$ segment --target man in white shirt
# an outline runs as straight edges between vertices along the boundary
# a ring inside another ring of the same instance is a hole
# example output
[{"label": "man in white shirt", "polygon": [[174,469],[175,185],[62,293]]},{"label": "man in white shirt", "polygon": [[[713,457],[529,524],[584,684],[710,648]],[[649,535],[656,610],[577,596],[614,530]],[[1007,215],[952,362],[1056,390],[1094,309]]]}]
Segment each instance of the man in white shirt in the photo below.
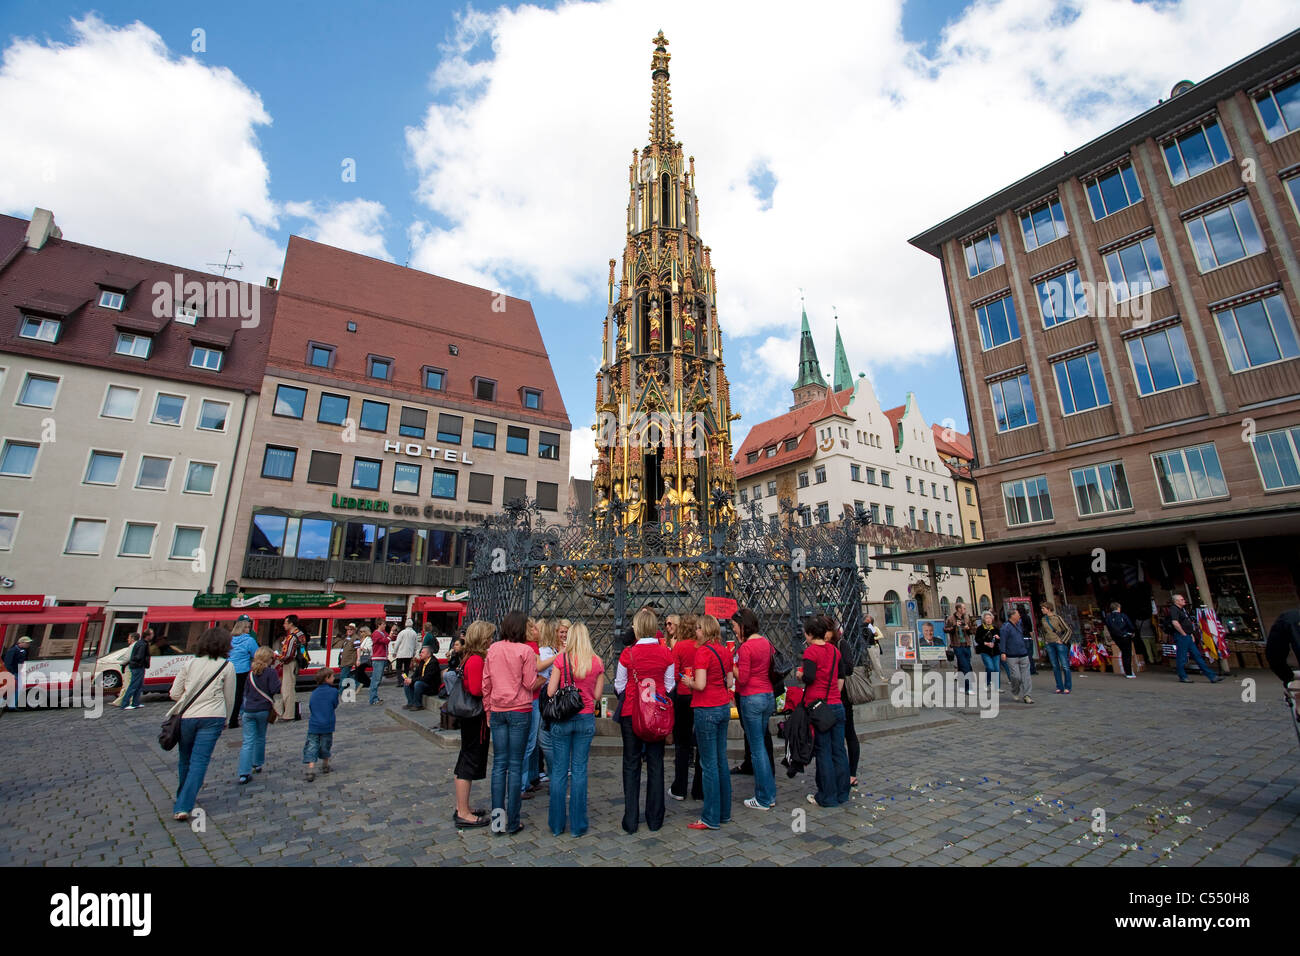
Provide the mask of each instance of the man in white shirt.
[{"label": "man in white shirt", "polygon": [[411,618],[406,618],[404,629],[397,634],[394,645],[395,651],[394,655],[396,662],[399,686],[403,681],[409,672],[411,661],[416,655],[419,644],[419,634],[413,627],[413,622]]}]

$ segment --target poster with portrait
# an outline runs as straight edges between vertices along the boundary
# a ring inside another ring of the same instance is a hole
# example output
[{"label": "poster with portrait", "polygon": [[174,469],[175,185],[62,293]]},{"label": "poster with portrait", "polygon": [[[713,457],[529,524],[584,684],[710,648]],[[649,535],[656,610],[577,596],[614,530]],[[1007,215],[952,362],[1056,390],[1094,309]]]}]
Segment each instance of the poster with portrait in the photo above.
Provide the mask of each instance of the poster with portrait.
[{"label": "poster with portrait", "polygon": [[904,630],[895,630],[894,634],[895,664],[913,663],[917,660],[915,644],[915,636],[913,632]]},{"label": "poster with portrait", "polygon": [[922,619],[917,622],[916,629],[916,643],[919,660],[924,661],[941,661],[946,659],[947,638],[944,632],[944,621],[940,619]]}]

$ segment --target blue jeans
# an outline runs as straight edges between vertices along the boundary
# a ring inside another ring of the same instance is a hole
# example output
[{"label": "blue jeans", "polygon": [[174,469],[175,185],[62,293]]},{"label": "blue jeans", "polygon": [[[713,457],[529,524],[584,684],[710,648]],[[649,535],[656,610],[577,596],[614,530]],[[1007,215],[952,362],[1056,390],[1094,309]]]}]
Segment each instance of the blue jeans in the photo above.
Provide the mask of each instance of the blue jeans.
[{"label": "blue jeans", "polygon": [[1177,674],[1180,680],[1189,680],[1184,667],[1189,655],[1211,682],[1216,682],[1220,678],[1210,669],[1192,637],[1183,635],[1175,635],[1177,652],[1176,657],[1176,664]]},{"label": "blue jeans", "polygon": [[380,660],[372,659],[372,668],[369,701],[370,705],[379,702],[379,691],[387,662],[386,660]]},{"label": "blue jeans", "polygon": [[1063,643],[1048,643],[1047,648],[1047,654],[1052,667],[1056,685],[1058,691],[1072,689],[1072,677],[1069,658],[1070,645]]},{"label": "blue jeans", "polygon": [[242,742],[239,759],[239,776],[251,775],[253,767],[259,767],[264,764],[267,729],[269,718],[269,711],[246,711],[241,712],[242,724]]},{"label": "blue jeans", "polygon": [[817,791],[815,798],[819,806],[834,807],[847,802],[850,796],[850,778],[845,737],[845,713],[842,703],[828,706],[837,719],[835,725],[828,731],[824,733],[814,731]]},{"label": "blue jeans", "polygon": [[190,813],[194,808],[198,793],[203,784],[207,769],[217,741],[225,727],[226,717],[209,717],[205,718],[182,718],[179,746],[178,775],[178,791],[172,813]]},{"label": "blue jeans", "polygon": [[538,735],[540,728],[540,698],[533,700],[530,723],[528,728],[523,760],[521,793],[538,775],[537,751]]},{"label": "blue jeans", "polygon": [[972,649],[968,646],[959,646],[953,648],[957,667],[960,673],[964,675],[964,686],[969,690],[974,688],[974,680],[971,676],[973,672],[972,661]]},{"label": "blue jeans", "polygon": [[506,809],[506,833],[515,830],[519,825],[522,788],[521,784],[523,759],[526,746],[526,737],[531,721],[531,712],[504,711],[491,713],[491,733],[493,753],[493,762],[491,774],[492,807],[495,833],[496,810]]},{"label": "blue jeans", "polygon": [[303,754],[303,764],[314,764],[318,759],[328,760],[332,753],[332,745],[333,733],[315,733],[309,732],[306,737]]},{"label": "blue jeans", "polygon": [[[695,730],[700,756],[704,796],[701,820],[713,829],[731,820],[731,784],[726,752],[728,723],[730,719],[730,705],[694,708]],[[765,753],[760,730],[756,755]]]},{"label": "blue jeans", "polygon": [[127,688],[123,706],[141,706],[142,691],[145,674],[145,668],[131,667],[129,683]]},{"label": "blue jeans", "polygon": [[766,807],[775,806],[776,799],[774,769],[768,757],[763,732],[775,706],[773,693],[739,696],[739,712],[745,736],[749,744],[754,775],[755,796],[759,803]]},{"label": "blue jeans", "polygon": [[420,680],[413,681],[408,685],[404,685],[404,691],[408,705],[415,707],[423,707],[424,701],[424,697],[431,692],[428,684]]},{"label": "blue jeans", "polygon": [[591,744],[595,731],[595,714],[579,714],[566,721],[554,723],[549,731],[551,753],[549,806],[548,823],[553,834],[558,836],[564,832],[566,825],[566,802],[567,798],[568,823],[574,836],[580,836],[587,832],[589,824],[587,810],[588,780],[588,762]]},{"label": "blue jeans", "polygon": [[1000,688],[1001,677],[1000,668],[1000,655],[981,653],[980,656],[985,668],[986,680],[986,687],[991,687],[996,690]]}]

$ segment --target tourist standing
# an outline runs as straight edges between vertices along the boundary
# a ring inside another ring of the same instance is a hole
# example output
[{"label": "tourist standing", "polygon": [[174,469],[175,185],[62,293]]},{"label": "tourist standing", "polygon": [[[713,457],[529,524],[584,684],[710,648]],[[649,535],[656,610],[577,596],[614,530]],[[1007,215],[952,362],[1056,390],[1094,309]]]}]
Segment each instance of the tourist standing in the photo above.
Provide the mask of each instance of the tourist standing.
[{"label": "tourist standing", "polygon": [[602,695],[605,678],[603,664],[594,652],[587,627],[581,622],[570,625],[566,622],[563,653],[551,670],[547,691],[549,696],[555,696],[562,685],[573,684],[578,688],[582,702],[582,710],[570,719],[553,723],[550,729],[550,754],[548,758],[551,775],[548,822],[552,833],[559,837],[568,824],[574,837],[585,835],[589,826],[587,808],[589,751],[595,731],[595,701]]},{"label": "tourist standing", "polygon": [[[861,753],[861,745],[856,733],[854,717],[854,706],[842,693],[842,701],[845,713],[845,741],[848,759],[850,787],[856,787],[858,783],[857,775]],[[829,641],[840,651],[840,667],[839,676],[842,682],[847,680],[852,673],[855,666],[844,652],[843,630],[837,627]],[[841,683],[841,689],[845,684]]]},{"label": "tourist standing", "polygon": [[296,682],[298,667],[298,650],[305,640],[305,636],[299,629],[297,615],[290,614],[283,619],[282,626],[284,633],[276,659],[280,672],[282,688],[282,702],[279,716],[283,719],[299,720],[296,698]]},{"label": "tourist standing", "polygon": [[735,626],[739,644],[736,679],[737,705],[744,733],[748,742],[754,778],[755,795],[744,800],[744,805],[752,809],[767,810],[776,805],[774,766],[765,741],[770,741],[769,720],[775,709],[775,698],[770,676],[773,648],[769,640],[758,632],[758,620],[752,609],[741,607],[730,618]]},{"label": "tourist standing", "polygon": [[524,829],[520,819],[524,755],[533,707],[533,693],[540,686],[536,673],[536,654],[526,643],[528,618],[523,611],[508,612],[501,626],[501,639],[488,648],[483,677],[483,701],[492,738],[493,755],[492,778],[492,808],[494,824],[500,812],[505,812],[504,830],[495,824],[493,832],[514,834]]},{"label": "tourist standing", "polygon": [[1199,642],[1200,630],[1194,618],[1186,609],[1186,598],[1182,593],[1176,593],[1173,598],[1170,620],[1175,632],[1177,652],[1176,657],[1176,668],[1180,682],[1189,683],[1194,682],[1187,674],[1185,668],[1189,655],[1211,683],[1217,683],[1222,678],[1213,673],[1197,646]]},{"label": "tourist standing", "polygon": [[632,711],[637,706],[640,682],[652,680],[654,693],[666,698],[675,686],[675,671],[672,653],[658,641],[656,614],[646,606],[634,615],[632,628],[635,642],[623,650],[618,661],[615,683],[616,691],[623,696],[620,722],[623,745],[622,771],[624,800],[622,827],[629,834],[637,832],[641,817],[641,768],[643,760],[646,767],[645,821],[652,832],[661,829],[665,813],[664,789],[664,741],[644,741],[634,733]]},{"label": "tourist standing", "polygon": [[[232,641],[230,661],[236,677],[236,702],[242,702],[244,698],[245,685],[251,666],[253,657],[259,648],[256,638],[251,634],[252,620],[248,614],[239,615],[231,629]],[[239,728],[239,708],[237,706],[230,719],[229,729]]]},{"label": "tourist standing", "polygon": [[393,643],[393,655],[395,659],[397,676],[399,683],[404,683],[412,662],[416,655],[420,640],[420,635],[414,628],[412,619],[408,617],[405,621],[405,626],[396,636]]},{"label": "tourist standing", "polygon": [[[694,615],[688,613],[679,617],[675,627],[670,627],[670,650],[674,658],[676,681],[673,697],[675,719],[673,731],[674,749],[674,777],[669,792],[673,799],[681,801],[686,798],[689,785],[692,799],[702,799],[702,780],[694,734],[694,710],[692,706],[694,661],[697,645],[695,640],[696,620]],[[693,784],[691,784],[691,768],[693,762],[696,769]]]},{"label": "tourist standing", "polygon": [[1056,613],[1054,605],[1045,601],[1040,607],[1044,635],[1048,657],[1051,664],[1056,685],[1056,694],[1070,694],[1072,687],[1072,675],[1069,658],[1072,629],[1068,623]]},{"label": "tourist standing", "polygon": [[721,643],[720,624],[713,615],[697,616],[696,631],[697,650],[694,663],[692,704],[703,779],[703,805],[701,818],[687,826],[694,830],[715,829],[731,821],[731,784],[726,753],[727,734],[731,705],[731,691],[734,684],[734,668],[725,645]]},{"label": "tourist standing", "polygon": [[332,743],[336,722],[336,712],[339,702],[339,694],[335,682],[336,675],[331,668],[323,667],[315,674],[316,686],[309,699],[309,720],[303,754],[303,762],[306,767],[306,780],[310,782],[315,780],[315,762],[321,760],[321,773],[330,773],[330,759],[332,752]]},{"label": "tourist standing", "polygon": [[240,784],[247,784],[251,779],[251,774],[262,772],[265,757],[265,747],[268,723],[274,706],[274,698],[281,690],[280,678],[273,665],[274,655],[270,648],[259,647],[253,656],[243,698],[241,698],[243,729],[238,771]]},{"label": "tourist standing", "polygon": [[389,657],[389,647],[392,640],[380,621],[371,634],[371,679],[369,699],[369,704],[372,705],[383,702],[379,696],[380,688]]},{"label": "tourist standing", "polygon": [[339,650],[338,663],[340,668],[339,675],[339,685],[341,689],[357,682],[354,672],[357,666],[359,655],[360,639],[357,635],[357,629],[355,624],[349,623],[346,627],[344,635],[339,639]]},{"label": "tourist standing", "polygon": [[952,613],[947,617],[944,628],[949,640],[949,645],[952,649],[958,670],[962,674],[967,692],[972,689],[973,673],[971,643],[971,635],[974,625],[962,600],[958,599],[954,605]]},{"label": "tourist standing", "polygon": [[124,710],[136,709],[142,706],[143,682],[151,662],[151,647],[149,641],[137,632],[130,636],[135,639],[131,644],[131,652],[128,660],[130,675],[128,684],[122,700],[122,706]]},{"label": "tourist standing", "polygon": [[[541,727],[540,712],[540,699],[541,689],[550,673],[542,674],[541,651],[543,644],[543,624],[530,617],[527,622],[525,643],[536,656],[535,667],[538,677],[538,682],[532,696],[532,707],[526,739],[522,770],[521,799],[531,799],[533,792],[540,788],[538,761],[538,746]],[[554,640],[554,625],[550,622],[545,622],[549,640]]]},{"label": "tourist standing", "polygon": [[801,666],[796,673],[805,685],[804,701],[807,706],[822,700],[835,720],[828,730],[814,732],[816,768],[817,793],[808,795],[808,801],[822,807],[831,808],[847,802],[850,796],[850,778],[845,737],[845,717],[841,694],[842,680],[839,675],[842,655],[830,641],[835,629],[835,623],[826,615],[815,615],[806,621],[804,629],[807,644]]},{"label": "tourist standing", "polygon": [[230,652],[230,632],[223,628],[207,628],[200,637],[193,657],[184,666],[172,685],[169,696],[176,702],[167,715],[180,714],[180,737],[178,749],[178,786],[173,812],[175,821],[186,821],[193,810],[215,746],[235,706],[235,677],[227,659]]},{"label": "tourist standing", "polygon": [[1001,681],[1001,649],[999,632],[992,611],[987,610],[981,613],[980,623],[976,625],[973,636],[974,647],[979,654],[985,669],[986,687],[1000,689]]},{"label": "tourist standing", "polygon": [[1013,609],[999,631],[1001,650],[1001,660],[1007,664],[1012,697],[1019,699],[1031,704],[1032,676],[1030,665],[1031,643],[1022,630],[1020,611]]},{"label": "tourist standing", "polygon": [[[453,814],[453,821],[458,829],[485,827],[491,822],[482,810],[470,810],[469,798],[473,781],[485,779],[487,770],[488,738],[485,712],[480,711],[476,716],[458,718],[461,736],[461,746],[454,772],[457,807]],[[496,631],[495,626],[486,621],[477,621],[469,625],[464,640],[464,652],[457,665],[461,685],[470,696],[482,699],[485,657]]]},{"label": "tourist standing", "polygon": [[1135,677],[1132,653],[1136,629],[1131,618],[1122,611],[1121,605],[1117,602],[1112,602],[1104,619],[1105,626],[1112,639],[1120,649],[1122,666],[1126,678],[1131,679]]}]

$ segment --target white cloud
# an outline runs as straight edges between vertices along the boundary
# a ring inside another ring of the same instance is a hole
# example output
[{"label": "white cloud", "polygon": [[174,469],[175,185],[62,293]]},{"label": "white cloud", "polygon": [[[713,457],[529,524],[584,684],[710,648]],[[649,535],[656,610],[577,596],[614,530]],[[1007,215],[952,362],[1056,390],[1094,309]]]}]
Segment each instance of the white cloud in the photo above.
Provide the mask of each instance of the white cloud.
[{"label": "white cloud", "polygon": [[570,436],[570,477],[589,480],[592,476],[591,463],[595,458],[596,448],[596,434],[589,426],[591,422],[580,419],[575,422],[575,427]]},{"label": "white cloud", "polygon": [[280,273],[284,255],[268,232],[276,227],[275,208],[269,192],[269,173],[257,140],[256,129],[272,122],[259,96],[227,69],[205,66],[196,56],[174,57],[156,32],[139,22],[116,29],[91,15],[71,22],[69,44],[17,38],[5,49],[0,77],[0,210],[27,218],[36,205],[51,209],[67,239],[199,269],[224,260],[228,248],[245,267],[237,276],[251,282]]},{"label": "white cloud", "polygon": [[[669,38],[676,135],[697,160],[702,232],[717,266],[720,316],[731,343],[729,371],[750,423],[787,405],[798,352],[787,347],[800,315],[792,291],[803,286],[820,356],[830,371],[834,305],[854,370],[929,360],[953,349],[938,264],[905,240],[1154,104],[1180,78],[1200,79],[1294,28],[1292,0],[1270,0],[1226,6],[1214,0],[1153,4],[1114,0],[975,2],[951,24],[928,58],[901,38],[901,3],[804,3],[793,17],[786,2],[755,0],[744,5],[665,0],[651,17],[633,0],[468,14],[433,78],[439,98],[406,137],[420,180],[418,198],[445,223],[417,237],[412,265],[491,287],[516,286],[578,302],[603,289],[607,260],[623,251],[628,162],[648,136],[651,36],[660,25]],[[775,181],[770,199],[761,198],[750,178],[762,169]],[[596,321],[573,338],[599,334]]]},{"label": "white cloud", "polygon": [[304,237],[332,246],[393,262],[393,257],[387,252],[382,229],[388,217],[384,204],[373,200],[355,199],[342,202],[319,205],[312,202],[287,202],[283,208],[285,215],[309,220],[311,227],[301,232]]}]

